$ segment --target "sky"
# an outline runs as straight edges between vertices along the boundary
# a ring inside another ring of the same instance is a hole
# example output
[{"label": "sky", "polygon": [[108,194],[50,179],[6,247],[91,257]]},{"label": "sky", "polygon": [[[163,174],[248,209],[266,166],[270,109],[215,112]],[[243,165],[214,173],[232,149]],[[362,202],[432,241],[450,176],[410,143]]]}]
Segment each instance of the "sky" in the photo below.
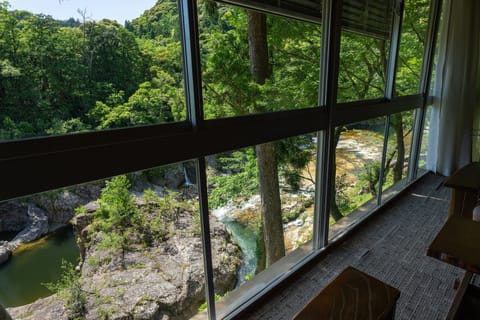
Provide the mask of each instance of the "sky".
[{"label": "sky", "polygon": [[106,18],[116,20],[121,24],[126,20],[132,20],[140,15],[147,9],[151,8],[156,2],[156,0],[7,0],[10,4],[10,10],[26,10],[36,14],[41,13],[49,15],[58,20],[65,20],[71,17],[81,20],[81,16],[77,11],[79,8],[81,11],[86,10],[86,15],[87,19],[97,21]]}]

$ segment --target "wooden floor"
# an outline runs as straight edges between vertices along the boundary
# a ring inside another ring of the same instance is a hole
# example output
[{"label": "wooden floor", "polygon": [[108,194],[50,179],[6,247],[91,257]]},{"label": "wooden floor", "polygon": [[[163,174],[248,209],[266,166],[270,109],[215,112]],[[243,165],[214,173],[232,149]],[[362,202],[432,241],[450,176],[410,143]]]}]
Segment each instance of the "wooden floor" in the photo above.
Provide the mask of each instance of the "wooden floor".
[{"label": "wooden floor", "polygon": [[299,280],[281,289],[261,305],[241,316],[242,319],[255,319],[268,320],[291,319],[298,311],[344,268],[350,265],[383,281],[401,291],[397,306],[395,319],[445,319],[456,292],[453,287],[455,280],[463,277],[464,271],[460,269],[426,256],[427,247],[446,220],[451,189],[441,186],[444,177],[428,174],[379,215],[375,217],[307,272],[302,275]]}]

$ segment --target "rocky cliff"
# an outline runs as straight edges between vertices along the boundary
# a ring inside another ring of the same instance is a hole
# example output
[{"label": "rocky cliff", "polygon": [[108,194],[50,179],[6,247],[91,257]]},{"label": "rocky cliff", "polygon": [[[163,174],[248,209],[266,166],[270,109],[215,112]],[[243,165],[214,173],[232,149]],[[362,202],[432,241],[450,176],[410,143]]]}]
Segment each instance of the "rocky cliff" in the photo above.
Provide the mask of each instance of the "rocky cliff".
[{"label": "rocky cliff", "polygon": [[8,241],[0,241],[0,265],[8,260],[13,252],[21,245],[38,239],[48,233],[58,228],[69,224],[74,215],[76,208],[98,198],[100,194],[102,183],[101,182],[48,192],[18,200],[13,200],[0,204],[0,232],[6,231],[13,232],[17,232],[16,236]]},{"label": "rocky cliff", "polygon": [[[164,320],[189,319],[198,312],[198,308],[205,300],[205,294],[202,243],[199,230],[198,208],[191,204],[199,200],[185,198],[170,197],[167,203],[163,198],[151,198],[139,197],[135,198],[135,204],[144,220],[145,224],[139,223],[136,228],[124,228],[122,235],[122,245],[118,246],[112,243],[112,235],[99,228],[95,219],[99,206],[97,201],[86,205],[82,213],[73,220],[74,229],[77,234],[83,258],[79,266],[80,280],[81,308],[75,308],[74,313],[66,301],[54,296],[40,300],[31,305],[8,309],[14,319],[70,319],[74,317],[91,320],[96,319],[160,319]],[[233,288],[236,282],[236,274],[241,262],[241,252],[231,239],[223,224],[212,217],[210,222],[212,250],[214,258],[214,280],[216,293],[221,295]]]}]

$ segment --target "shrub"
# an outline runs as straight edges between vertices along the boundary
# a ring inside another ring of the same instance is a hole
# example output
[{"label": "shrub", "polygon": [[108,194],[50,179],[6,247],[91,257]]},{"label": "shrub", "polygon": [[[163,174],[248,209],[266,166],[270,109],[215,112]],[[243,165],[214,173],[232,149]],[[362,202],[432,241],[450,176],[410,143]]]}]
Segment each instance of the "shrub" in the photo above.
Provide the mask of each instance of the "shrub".
[{"label": "shrub", "polygon": [[78,319],[82,318],[85,312],[84,308],[86,301],[86,296],[81,287],[81,282],[80,273],[76,271],[74,265],[62,259],[61,267],[62,271],[61,278],[57,281],[52,283],[42,283],[49,290],[57,294],[57,295],[62,301],[69,315],[69,319]]}]

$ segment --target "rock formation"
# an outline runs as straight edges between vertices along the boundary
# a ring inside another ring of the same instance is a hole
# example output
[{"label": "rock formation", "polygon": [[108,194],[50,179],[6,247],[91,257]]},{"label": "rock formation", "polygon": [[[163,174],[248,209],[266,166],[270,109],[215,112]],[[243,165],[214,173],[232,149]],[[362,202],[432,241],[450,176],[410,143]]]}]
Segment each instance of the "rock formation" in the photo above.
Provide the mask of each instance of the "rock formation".
[{"label": "rock formation", "polygon": [[[136,206],[143,212],[147,212],[148,224],[154,224],[158,217],[163,214],[160,227],[162,231],[152,234],[147,238],[140,232],[133,232],[133,228],[124,231],[129,244],[118,247],[109,247],[105,241],[107,234],[95,227],[93,217],[98,206],[95,202],[84,206],[84,211],[73,219],[73,226],[79,240],[82,258],[80,266],[80,283],[84,301],[79,318],[88,320],[105,319],[113,320],[142,319],[182,320],[189,319],[198,312],[198,308],[205,300],[205,279],[203,262],[202,243],[197,219],[198,211],[192,211],[185,207],[174,208],[170,213],[166,213],[157,205],[140,198],[135,200]],[[214,261],[214,280],[216,293],[221,295],[234,288],[237,277],[237,270],[241,263],[241,253],[237,245],[233,243],[223,224],[211,216],[211,242]],[[60,320],[73,318],[68,306],[54,295],[26,306],[8,309],[15,319],[53,319]]]},{"label": "rock formation", "polygon": [[102,183],[93,183],[88,185],[78,186],[74,188],[49,192],[19,200],[8,201],[0,205],[0,231],[18,231],[17,235],[11,241],[0,241],[0,265],[8,261],[11,255],[20,245],[34,241],[46,234],[68,224],[74,215],[76,208],[85,204],[99,197]]}]

